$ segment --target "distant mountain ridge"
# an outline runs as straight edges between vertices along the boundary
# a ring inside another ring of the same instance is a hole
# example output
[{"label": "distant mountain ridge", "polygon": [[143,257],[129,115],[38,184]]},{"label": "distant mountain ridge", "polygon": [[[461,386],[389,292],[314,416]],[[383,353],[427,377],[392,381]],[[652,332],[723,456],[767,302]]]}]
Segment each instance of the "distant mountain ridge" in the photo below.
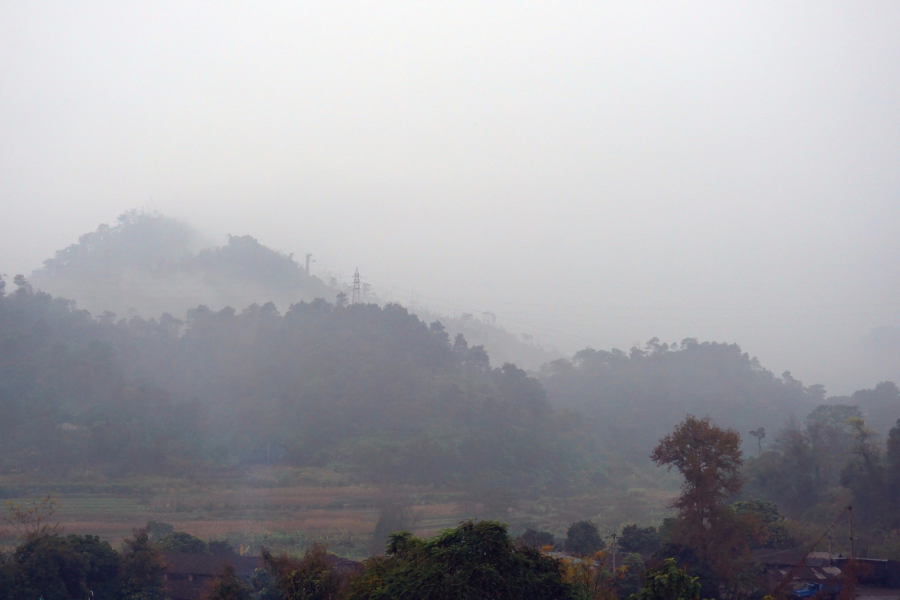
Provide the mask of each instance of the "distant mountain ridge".
[{"label": "distant mountain ridge", "polygon": [[[822,385],[804,385],[786,372],[779,378],[736,345],[687,339],[672,345],[652,340],[642,349],[600,351],[586,348],[567,360],[491,322],[491,313],[446,317],[415,307],[405,312],[425,323],[440,322],[441,335],[452,341],[461,333],[469,347],[482,346],[495,368],[509,362],[532,371],[546,391],[548,401],[557,408],[576,411],[593,424],[602,447],[643,461],[653,444],[688,413],[715,418],[720,424],[737,427],[741,433],[768,431],[768,437],[758,443],[745,437],[745,451],[772,442],[790,418],[801,420],[820,404],[855,404],[883,436],[900,415],[900,404],[894,384],[883,381],[871,390],[860,390],[851,397],[828,397]],[[158,214],[132,211],[121,216],[115,226],[101,226],[51,258],[30,278],[34,287],[61,298],[70,298],[99,318],[98,322],[140,330],[145,324],[155,338],[162,330],[176,338],[192,330],[179,324],[213,323],[205,316],[299,314],[301,302],[321,304],[351,290],[335,283],[329,285],[309,273],[290,256],[266,247],[251,236],[230,236],[224,246],[201,249],[200,238],[189,226]],[[363,301],[379,300],[371,289]],[[400,306],[377,301],[382,310]],[[152,380],[153,368],[139,378]],[[344,308],[345,298],[333,306]]]},{"label": "distant mountain ridge", "polygon": [[[158,319],[164,312],[183,319],[187,312],[201,304],[215,310],[231,307],[238,310],[254,304],[261,305],[271,302],[284,312],[294,303],[320,298],[333,301],[339,292],[350,293],[350,288],[312,275],[290,255],[267,247],[249,235],[229,235],[226,245],[203,248],[200,235],[188,225],[160,214],[133,210],[122,214],[114,225],[101,225],[94,231],[82,235],[77,242],[59,251],[28,278],[33,286],[54,296],[75,300],[78,307],[96,315],[112,312],[116,319],[134,316]],[[561,353],[545,350],[527,336],[520,338],[517,334],[472,315],[449,316],[436,314],[427,309],[415,308],[413,312],[426,322],[440,320],[452,336],[461,333],[474,345],[484,345],[497,364],[512,362],[527,369],[536,370],[544,363],[560,357]],[[373,289],[368,291],[363,301],[385,304]]]},{"label": "distant mountain ridge", "polygon": [[243,307],[255,303],[274,302],[284,308],[295,302],[333,295],[333,290],[317,277],[311,275],[289,255],[268,248],[249,235],[238,236],[230,235],[225,246],[200,249],[200,235],[187,225],[159,214],[130,211],[120,216],[115,226],[102,225],[95,231],[82,235],[77,242],[58,252],[29,278],[33,286],[54,295],[75,299],[80,307],[96,314],[110,311],[121,315],[157,316],[165,312],[180,315],[200,302],[217,309],[227,306]]}]

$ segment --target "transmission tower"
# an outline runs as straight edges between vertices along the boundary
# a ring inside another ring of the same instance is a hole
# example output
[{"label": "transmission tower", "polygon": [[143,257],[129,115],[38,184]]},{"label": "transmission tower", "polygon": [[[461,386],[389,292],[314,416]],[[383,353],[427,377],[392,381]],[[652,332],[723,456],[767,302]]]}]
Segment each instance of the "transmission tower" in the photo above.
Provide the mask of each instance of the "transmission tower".
[{"label": "transmission tower", "polygon": [[351,304],[359,304],[361,301],[361,291],[360,276],[357,268],[354,275],[351,300]]}]

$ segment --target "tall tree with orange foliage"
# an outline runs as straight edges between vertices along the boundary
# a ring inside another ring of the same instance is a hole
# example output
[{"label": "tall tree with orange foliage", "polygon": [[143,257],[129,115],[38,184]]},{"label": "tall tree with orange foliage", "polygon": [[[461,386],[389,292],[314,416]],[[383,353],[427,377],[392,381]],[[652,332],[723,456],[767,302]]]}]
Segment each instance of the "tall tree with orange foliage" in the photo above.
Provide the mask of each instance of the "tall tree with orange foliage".
[{"label": "tall tree with orange foliage", "polygon": [[713,424],[709,418],[699,419],[689,414],[685,420],[678,425],[673,432],[662,439],[652,452],[651,458],[657,465],[677,468],[685,478],[680,495],[671,505],[680,510],[679,516],[688,524],[695,527],[708,527],[718,511],[726,505],[728,499],[740,491],[742,484],[740,469],[743,461],[740,449],[741,437],[733,428],[723,429]]},{"label": "tall tree with orange foliage", "polygon": [[750,569],[749,541],[751,537],[750,524],[730,508],[728,500],[742,489],[742,481],[740,475],[742,460],[740,435],[734,429],[717,427],[708,417],[700,419],[691,414],[670,433],[662,439],[652,452],[651,458],[659,466],[678,469],[684,477],[681,493],[671,504],[679,513],[669,541],[695,557],[695,567],[708,571],[713,576],[722,597],[740,597],[748,590],[759,585]]}]

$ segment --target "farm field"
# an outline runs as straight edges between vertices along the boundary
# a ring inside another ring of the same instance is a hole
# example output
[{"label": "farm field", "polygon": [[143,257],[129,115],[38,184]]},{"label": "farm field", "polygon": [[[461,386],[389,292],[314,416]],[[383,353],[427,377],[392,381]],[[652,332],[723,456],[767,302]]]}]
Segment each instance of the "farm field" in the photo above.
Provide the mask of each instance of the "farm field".
[{"label": "farm field", "polygon": [[[142,477],[111,480],[90,474],[64,479],[46,480],[26,474],[0,476],[0,493],[4,501],[19,503],[53,494],[58,512],[53,517],[66,533],[94,534],[115,544],[149,521],[163,522],[204,539],[225,539],[245,553],[258,554],[262,546],[276,552],[300,553],[315,541],[323,543],[334,553],[353,558],[365,558],[380,513],[386,505],[404,505],[412,515],[412,530],[418,535],[430,535],[468,518],[493,518],[507,522],[514,535],[527,527],[540,527],[563,537],[569,522],[590,517],[602,528],[612,529],[628,522],[654,522],[668,514],[666,507],[671,491],[635,489],[621,492],[566,497],[514,498],[508,495],[476,495],[466,491],[409,486],[381,486],[353,483],[332,472],[321,470],[259,467],[231,477],[183,479]],[[7,527],[0,529],[0,544],[10,549],[15,543],[15,531]]]}]

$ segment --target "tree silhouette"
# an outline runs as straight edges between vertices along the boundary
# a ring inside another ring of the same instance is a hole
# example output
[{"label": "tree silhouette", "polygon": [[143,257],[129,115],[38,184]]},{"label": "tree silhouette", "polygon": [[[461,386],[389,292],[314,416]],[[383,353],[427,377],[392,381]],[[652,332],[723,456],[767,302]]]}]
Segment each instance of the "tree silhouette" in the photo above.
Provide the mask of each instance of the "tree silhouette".
[{"label": "tree silhouette", "polygon": [[758,451],[761,455],[761,443],[763,438],[764,440],[766,433],[765,427],[759,427],[758,429],[750,431],[749,434],[750,435],[757,438],[759,446],[759,450]]}]

